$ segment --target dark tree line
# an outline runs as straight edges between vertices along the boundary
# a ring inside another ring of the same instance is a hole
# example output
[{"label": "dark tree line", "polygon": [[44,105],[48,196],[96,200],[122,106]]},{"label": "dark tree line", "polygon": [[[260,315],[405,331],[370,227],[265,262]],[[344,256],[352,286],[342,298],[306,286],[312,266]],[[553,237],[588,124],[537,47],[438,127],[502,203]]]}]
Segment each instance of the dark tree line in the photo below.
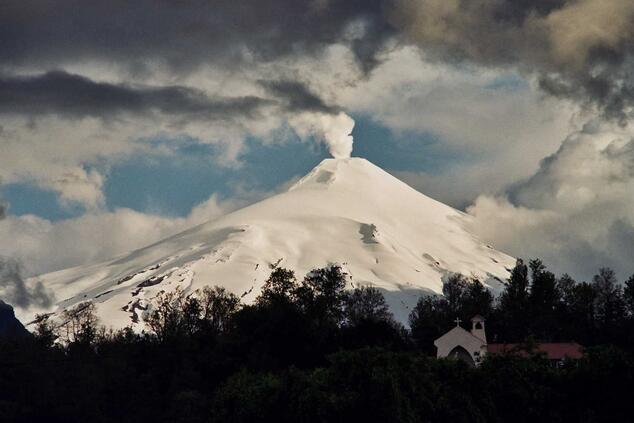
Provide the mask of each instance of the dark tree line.
[{"label": "dark tree line", "polygon": [[421,298],[410,316],[411,336],[421,348],[431,351],[433,340],[451,328],[453,320],[458,317],[465,322],[478,313],[487,319],[487,336],[490,342],[522,342],[529,338],[545,342],[563,342],[576,341],[586,346],[613,344],[634,351],[634,275],[621,285],[612,270],[604,268],[589,282],[577,282],[565,274],[558,278],[544,266],[540,260],[532,260],[527,264],[519,259],[500,295],[497,299],[478,280],[468,279],[461,275],[451,275],[443,286],[443,296],[428,296]]},{"label": "dark tree line", "polygon": [[[315,269],[299,281],[291,270],[275,268],[254,303],[247,305],[223,288],[214,287],[187,293],[178,290],[157,295],[146,319],[148,332],[136,333],[128,328],[117,331],[107,330],[96,320],[92,303],[81,304],[53,320],[41,315],[34,336],[0,340],[0,421],[121,422],[145,420],[161,422],[303,422],[372,421],[404,422],[487,421],[625,421],[632,417],[634,405],[628,398],[634,387],[634,365],[631,335],[634,310],[634,277],[620,285],[611,271],[604,269],[589,283],[577,283],[567,276],[557,278],[535,259],[527,265],[519,260],[502,294],[495,299],[480,281],[454,275],[445,281],[442,297],[423,296],[410,316],[411,330],[394,321],[381,292],[369,286],[346,291],[348,275],[338,266]],[[433,359],[433,340],[451,327],[456,316],[466,321],[475,314],[486,316],[488,336],[499,342],[521,341],[530,338],[561,341],[574,339],[589,347],[584,359],[553,370],[542,357],[499,356],[486,358],[481,367],[472,370],[459,361]]]}]

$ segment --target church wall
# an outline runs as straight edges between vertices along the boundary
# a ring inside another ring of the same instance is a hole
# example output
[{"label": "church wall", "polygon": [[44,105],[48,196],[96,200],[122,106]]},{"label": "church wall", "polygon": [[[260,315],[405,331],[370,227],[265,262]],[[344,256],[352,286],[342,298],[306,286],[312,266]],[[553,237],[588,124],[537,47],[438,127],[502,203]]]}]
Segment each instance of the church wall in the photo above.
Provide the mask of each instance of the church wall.
[{"label": "church wall", "polygon": [[437,348],[437,358],[446,358],[455,347],[460,346],[464,348],[473,358],[474,362],[478,363],[486,352],[486,344],[462,328],[457,327],[452,330],[434,342]]}]

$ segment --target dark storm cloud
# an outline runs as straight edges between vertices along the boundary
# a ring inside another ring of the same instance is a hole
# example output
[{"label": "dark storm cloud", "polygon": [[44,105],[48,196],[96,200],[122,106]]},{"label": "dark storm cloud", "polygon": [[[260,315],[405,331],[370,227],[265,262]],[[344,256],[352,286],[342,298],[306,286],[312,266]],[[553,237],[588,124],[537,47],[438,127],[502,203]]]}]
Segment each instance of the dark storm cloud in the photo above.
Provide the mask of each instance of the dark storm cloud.
[{"label": "dark storm cloud", "polygon": [[390,27],[384,18],[385,0],[186,0],[182,1],[154,0],[141,0],[137,1],[113,0],[102,2],[79,0],[65,0],[54,2],[38,0],[4,0],[0,6],[0,63],[60,67],[63,63],[86,59],[115,60],[141,69],[150,61],[159,60],[177,70],[186,70],[211,61],[218,66],[233,66],[241,64],[248,57],[266,61],[292,54],[314,52],[335,42],[345,42],[351,24],[363,24],[366,29],[363,35],[350,38],[349,42],[362,68],[369,69],[376,60],[375,55],[390,32]]},{"label": "dark storm cloud", "polygon": [[[569,98],[584,103],[593,103],[598,105],[605,116],[625,124],[634,114],[634,73],[634,66],[630,63],[619,63],[607,66],[594,66],[592,72],[569,75],[547,74],[539,75],[539,87],[549,94],[558,97]],[[628,62],[632,59],[628,58]]]},{"label": "dark storm cloud", "polygon": [[81,76],[57,71],[34,76],[22,77],[0,77],[0,114],[20,114],[31,115],[54,114],[66,117],[83,117],[88,116],[108,118],[121,113],[143,114],[154,111],[170,115],[183,115],[191,118],[210,119],[223,119],[235,116],[253,116],[260,108],[272,104],[271,100],[255,97],[219,98],[210,98],[202,92],[194,89],[180,86],[144,87],[96,82]]},{"label": "dark storm cloud", "polygon": [[[58,69],[71,64],[93,59],[116,63],[134,72],[151,71],[156,64],[166,65],[173,72],[187,72],[208,64],[229,69],[255,62],[266,62],[292,56],[317,54],[332,43],[344,43],[352,49],[360,69],[367,74],[378,64],[387,40],[397,39],[418,44],[428,57],[450,62],[470,62],[487,66],[516,66],[524,72],[537,75],[543,89],[550,94],[599,107],[605,116],[623,121],[632,116],[634,107],[634,75],[632,63],[634,47],[634,3],[630,0],[433,0],[185,0],[181,1],[153,0],[95,2],[82,0],[47,2],[40,0],[4,0],[0,6],[0,68],[9,71],[21,68]],[[173,96],[186,101],[186,107],[206,109],[204,103],[172,86],[171,91],[151,94],[161,99]],[[304,100],[287,97],[290,102]],[[122,97],[131,93],[115,92]]]},{"label": "dark storm cloud", "polygon": [[13,259],[5,257],[0,257],[0,294],[3,300],[12,305],[22,308],[27,308],[34,305],[36,306],[47,307],[51,305],[53,301],[53,297],[44,287],[41,282],[37,282],[32,286],[28,286],[22,275],[20,263]]},{"label": "dark storm cloud", "polygon": [[531,15],[544,16],[564,6],[567,0],[504,0],[496,3],[493,12],[493,16],[498,21],[507,21],[517,25],[520,24]]},{"label": "dark storm cloud", "polygon": [[487,66],[517,66],[521,71],[538,76],[542,88],[548,93],[598,107],[606,117],[623,122],[634,115],[634,69],[632,65],[634,52],[634,2],[626,0],[394,0],[396,5],[391,16],[392,23],[404,29],[409,40],[420,46],[429,57],[452,62],[469,62]]},{"label": "dark storm cloud", "polygon": [[333,106],[327,105],[319,96],[314,93],[305,85],[299,81],[285,80],[279,80],[277,81],[260,81],[260,84],[271,94],[285,102],[287,110],[320,112],[330,114],[336,113],[340,110]]},{"label": "dark storm cloud", "polygon": [[123,113],[130,114],[144,114],[155,111],[168,115],[177,115],[208,120],[219,119],[228,119],[241,116],[256,117],[260,110],[269,106],[275,106],[284,110],[295,112],[309,111],[330,114],[338,113],[340,109],[327,104],[302,82],[290,80],[260,81],[260,85],[270,94],[270,99],[252,96],[228,98],[211,98],[203,92],[188,87],[178,86],[149,87],[96,82],[82,76],[59,71],[52,71],[41,75],[22,77],[18,76],[0,77],[0,114],[17,114],[33,116],[49,114],[72,118],[91,117],[109,118]]}]

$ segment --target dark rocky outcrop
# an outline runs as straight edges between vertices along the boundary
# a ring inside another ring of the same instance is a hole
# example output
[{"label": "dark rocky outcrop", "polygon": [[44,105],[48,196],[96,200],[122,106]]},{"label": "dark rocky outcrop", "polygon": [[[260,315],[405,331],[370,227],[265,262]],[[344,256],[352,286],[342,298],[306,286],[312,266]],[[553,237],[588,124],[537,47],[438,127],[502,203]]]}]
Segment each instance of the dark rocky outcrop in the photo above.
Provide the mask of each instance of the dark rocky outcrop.
[{"label": "dark rocky outcrop", "polygon": [[28,336],[30,334],[16,317],[12,306],[0,300],[0,338],[5,338],[9,337],[11,338]]}]

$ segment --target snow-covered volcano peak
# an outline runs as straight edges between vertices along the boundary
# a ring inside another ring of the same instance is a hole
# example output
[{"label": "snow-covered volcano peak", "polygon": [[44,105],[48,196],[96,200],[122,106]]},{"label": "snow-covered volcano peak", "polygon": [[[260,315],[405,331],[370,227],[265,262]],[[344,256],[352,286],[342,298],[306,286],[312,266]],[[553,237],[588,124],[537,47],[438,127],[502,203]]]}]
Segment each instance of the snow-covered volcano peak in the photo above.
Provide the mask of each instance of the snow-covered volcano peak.
[{"label": "snow-covered volcano peak", "polygon": [[[345,214],[352,211],[363,214],[359,210],[374,211],[374,218],[380,220],[396,218],[405,219],[415,219],[419,216],[425,215],[427,219],[444,218],[449,215],[457,215],[462,213],[419,192],[376,165],[363,158],[346,158],[344,159],[325,159],[311,171],[290,188],[289,192],[295,191],[297,196],[304,195],[311,197],[306,201],[314,203],[323,202],[322,208],[334,208],[335,214]],[[307,192],[302,194],[296,191]],[[355,218],[359,217],[358,213]]]},{"label": "snow-covered volcano peak", "polygon": [[361,162],[368,162],[364,159],[354,158],[341,158],[337,159],[329,158],[322,161],[305,176],[290,188],[289,191],[302,188],[325,186],[332,184],[335,180],[343,178],[345,173],[349,173],[351,167],[358,174],[362,172],[361,166]]},{"label": "snow-covered volcano peak", "polygon": [[85,301],[94,301],[100,318],[108,325],[143,327],[143,316],[157,292],[181,288],[186,292],[208,285],[220,285],[241,296],[245,302],[253,301],[273,267],[280,266],[295,270],[300,277],[313,268],[338,262],[350,273],[353,285],[374,285],[383,291],[397,318],[404,322],[420,295],[432,292],[441,293],[443,279],[452,272],[478,276],[492,289],[497,291],[515,260],[487,246],[468,231],[469,216],[422,194],[368,161],[360,158],[325,159],[287,191],[106,263],[84,266],[44,275],[39,278],[62,300],[56,306],[58,311]]},{"label": "snow-covered volcano peak", "polygon": [[[304,177],[291,187],[290,190],[312,187],[326,187],[336,182],[339,186],[343,184],[356,187],[356,189],[371,188],[369,182],[374,181],[388,180],[395,179],[381,168],[362,158],[353,158],[325,159]],[[394,182],[402,183],[396,179]]]}]

